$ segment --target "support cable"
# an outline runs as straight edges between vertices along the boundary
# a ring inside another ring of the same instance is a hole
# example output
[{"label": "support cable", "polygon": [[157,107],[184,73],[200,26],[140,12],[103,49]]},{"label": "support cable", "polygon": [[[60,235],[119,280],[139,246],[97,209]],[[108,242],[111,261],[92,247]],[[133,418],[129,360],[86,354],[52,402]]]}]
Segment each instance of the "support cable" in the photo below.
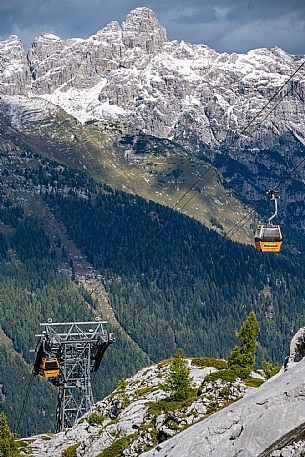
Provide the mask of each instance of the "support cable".
[{"label": "support cable", "polygon": [[20,412],[19,417],[16,424],[14,432],[17,436],[18,434],[20,429],[21,421],[24,415],[27,404],[31,391],[33,384],[34,377],[32,371],[31,374],[30,378],[26,391],[22,406]]}]

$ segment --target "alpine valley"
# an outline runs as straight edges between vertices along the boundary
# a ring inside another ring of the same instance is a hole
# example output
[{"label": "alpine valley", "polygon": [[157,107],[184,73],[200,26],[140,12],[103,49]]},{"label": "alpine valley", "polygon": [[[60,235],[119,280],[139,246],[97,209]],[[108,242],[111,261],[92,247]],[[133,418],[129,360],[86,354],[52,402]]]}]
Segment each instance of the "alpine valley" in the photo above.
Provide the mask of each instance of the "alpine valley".
[{"label": "alpine valley", "polygon": [[[7,416],[11,427],[16,428],[34,357],[35,337],[40,323],[51,317],[55,321],[92,319],[98,315],[107,320],[116,340],[107,351],[100,369],[93,379],[95,398],[101,400],[113,390],[119,379],[131,376],[148,365],[170,357],[181,347],[189,358],[225,357],[235,343],[234,332],[252,309],[260,324],[258,365],[265,359],[282,362],[293,334],[305,323],[304,263],[305,193],[304,168],[297,165],[305,158],[305,67],[300,68],[305,56],[291,55],[280,49],[257,49],[244,54],[220,53],[203,45],[168,40],[153,11],[143,7],[130,12],[123,23],[113,22],[87,39],[76,38],[65,40],[50,34],[38,35],[27,55],[18,36],[11,36],[0,45],[0,408]],[[24,436],[53,430],[57,389],[42,379],[35,381],[19,431]],[[265,193],[277,185],[280,196],[278,221],[282,224],[283,248],[280,254],[256,253],[253,244],[254,229],[258,221],[269,217],[274,209]],[[246,386],[235,385],[244,396]],[[155,373],[159,365],[149,369]]]}]

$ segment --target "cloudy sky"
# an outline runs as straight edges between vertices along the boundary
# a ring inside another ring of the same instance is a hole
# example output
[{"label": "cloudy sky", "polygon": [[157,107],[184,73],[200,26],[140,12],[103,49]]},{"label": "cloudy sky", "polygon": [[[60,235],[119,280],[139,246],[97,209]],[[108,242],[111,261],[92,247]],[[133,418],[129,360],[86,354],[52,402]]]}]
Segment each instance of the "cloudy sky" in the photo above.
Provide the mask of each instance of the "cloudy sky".
[{"label": "cloudy sky", "polygon": [[43,32],[51,32],[63,38],[80,37],[84,38],[93,34],[112,20],[123,21],[127,13],[132,9],[139,6],[147,6],[154,10],[160,22],[167,30],[168,38],[206,44],[219,51],[238,52],[245,52],[252,48],[278,46],[293,54],[305,54],[305,0],[158,0],[0,0],[0,39],[4,39],[11,34],[17,34],[22,38],[25,48],[29,48],[33,37]]}]

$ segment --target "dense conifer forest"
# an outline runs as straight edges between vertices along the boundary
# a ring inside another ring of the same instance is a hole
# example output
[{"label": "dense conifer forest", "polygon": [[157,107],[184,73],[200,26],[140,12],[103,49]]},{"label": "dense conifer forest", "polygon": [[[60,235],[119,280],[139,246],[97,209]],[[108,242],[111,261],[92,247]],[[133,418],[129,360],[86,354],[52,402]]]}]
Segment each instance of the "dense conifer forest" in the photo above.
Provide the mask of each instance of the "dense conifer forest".
[{"label": "dense conifer forest", "polygon": [[[16,208],[12,208],[11,215],[8,207],[6,213],[6,222],[15,225],[15,230],[8,236],[1,235],[0,292],[1,327],[6,336],[13,342],[13,348],[1,333],[0,368],[0,410],[5,412],[12,427],[17,427],[25,394],[31,375],[31,365],[25,365],[23,358],[29,364],[33,364],[34,354],[29,351],[35,348],[36,344],[34,335],[40,331],[39,323],[51,317],[55,321],[68,320],[92,320],[95,316],[86,305],[87,292],[78,286],[66,275],[58,271],[58,261],[56,253],[39,222],[33,218],[24,217],[21,209],[16,219]],[[119,339],[107,352],[100,371],[94,377],[95,398],[100,399],[114,387],[118,379],[126,376],[148,363],[148,358],[124,339]],[[48,382],[35,378],[19,431],[23,436],[34,432],[53,430],[56,404],[56,389]],[[80,302],[82,306],[73,311]]]},{"label": "dense conifer forest", "polygon": [[48,203],[66,226],[69,235],[105,277],[105,283],[118,317],[129,333],[153,359],[168,357],[179,347],[183,347],[188,355],[226,356],[228,350],[234,343],[234,331],[251,309],[255,310],[261,324],[259,357],[281,361],[287,350],[287,344],[293,331],[301,326],[304,318],[304,269],[301,256],[290,254],[288,250],[281,255],[266,255],[256,253],[253,247],[228,241],[224,244],[221,236],[188,217],[176,213],[175,222],[170,224],[150,242],[153,236],[161,230],[173,215],[171,209],[119,192],[108,192],[88,200],[71,196],[67,198],[55,196],[47,198]]}]

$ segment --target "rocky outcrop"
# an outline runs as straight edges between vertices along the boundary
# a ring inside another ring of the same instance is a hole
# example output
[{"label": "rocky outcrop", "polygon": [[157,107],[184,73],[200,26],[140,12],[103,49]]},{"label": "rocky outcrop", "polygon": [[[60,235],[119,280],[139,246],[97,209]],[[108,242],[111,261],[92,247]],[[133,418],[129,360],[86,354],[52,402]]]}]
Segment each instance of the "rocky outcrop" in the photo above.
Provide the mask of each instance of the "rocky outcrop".
[{"label": "rocky outcrop", "polygon": [[[134,377],[119,383],[118,389],[96,405],[91,413],[82,418],[76,426],[66,432],[49,437],[39,437],[31,439],[25,451],[36,457],[60,457],[62,452],[70,446],[77,446],[77,456],[95,457],[100,455],[101,451],[114,445],[123,447],[123,455],[127,457],[135,457],[139,455],[147,457],[275,457],[303,457],[305,452],[304,436],[305,432],[305,361],[303,349],[304,339],[304,327],[292,339],[291,345],[290,364],[283,367],[281,371],[257,389],[249,388],[239,380],[229,382],[223,380],[217,370],[226,362],[210,359],[211,366],[202,366],[200,360],[207,364],[208,359],[195,359],[189,360],[190,372],[193,384],[197,391],[197,398],[193,398],[188,402],[171,405],[163,401],[169,396],[166,390],[166,383],[170,362],[163,362],[140,371]],[[145,452],[154,444],[155,448]],[[262,378],[258,373],[251,375]]]},{"label": "rocky outcrop", "polygon": [[[189,360],[190,374],[194,389],[199,391],[187,403],[164,402],[170,395],[166,388],[166,383],[169,370],[169,361],[161,362],[138,372],[135,376],[125,381],[120,381],[117,389],[109,396],[95,405],[92,411],[81,419],[78,424],[68,431],[47,438],[44,436],[22,441],[22,445],[29,443],[23,451],[38,457],[61,457],[64,450],[72,446],[77,446],[77,457],[95,457],[112,445],[124,444],[124,457],[136,457],[159,442],[163,442],[193,424],[203,419],[210,413],[243,396],[250,389],[239,379],[232,381],[225,381],[221,379],[208,380],[207,376],[218,371],[215,367],[215,359],[210,359],[211,366],[198,366],[199,359]],[[225,364],[225,361],[216,361],[216,365]],[[209,365],[208,359],[204,359],[205,363]]]},{"label": "rocky outcrop", "polygon": [[290,348],[290,355],[285,359],[283,369],[285,371],[289,368],[294,364],[299,362],[300,361],[305,357],[305,327],[302,327],[294,336],[291,341]]},{"label": "rocky outcrop", "polygon": [[11,35],[7,40],[0,42],[0,94],[5,94],[9,95],[18,94],[26,94],[30,87],[31,81],[29,68],[28,64],[21,40],[15,35]]},{"label": "rocky outcrop", "polygon": [[305,359],[301,357],[300,344],[303,344],[304,329],[300,329],[292,341],[291,350],[291,356],[300,355],[292,360],[290,366],[264,384],[256,391],[249,392],[245,397],[232,405],[193,426],[149,452],[144,454],[143,457],[183,457],[187,456],[194,457],[238,457],[281,457],[300,456],[304,455],[305,445],[302,441],[305,430],[305,387],[304,383],[305,371]]}]

